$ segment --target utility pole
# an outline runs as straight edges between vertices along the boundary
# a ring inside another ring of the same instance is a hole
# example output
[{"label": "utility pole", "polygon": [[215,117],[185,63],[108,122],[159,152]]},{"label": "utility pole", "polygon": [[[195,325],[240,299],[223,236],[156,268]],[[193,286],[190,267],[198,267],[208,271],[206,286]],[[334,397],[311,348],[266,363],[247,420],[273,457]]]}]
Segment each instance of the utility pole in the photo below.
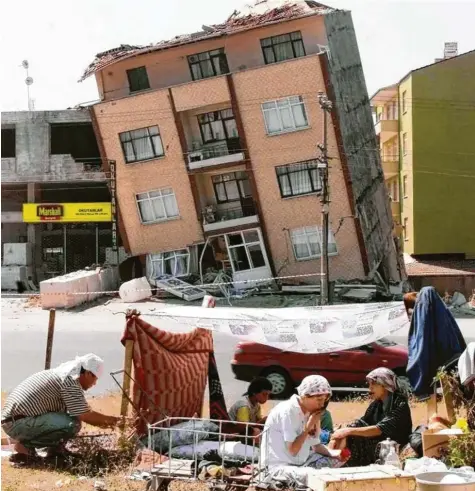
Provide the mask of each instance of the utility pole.
[{"label": "utility pole", "polygon": [[318,94],[318,101],[320,106],[323,111],[323,144],[318,145],[321,154],[318,160],[318,165],[319,173],[322,184],[321,205],[322,238],[321,249],[321,278],[320,305],[328,305],[329,301],[329,272],[328,249],[329,223],[329,194],[328,171],[329,160],[327,149],[328,132],[327,127],[328,124],[327,119],[328,115],[332,109],[332,103],[321,90]]}]

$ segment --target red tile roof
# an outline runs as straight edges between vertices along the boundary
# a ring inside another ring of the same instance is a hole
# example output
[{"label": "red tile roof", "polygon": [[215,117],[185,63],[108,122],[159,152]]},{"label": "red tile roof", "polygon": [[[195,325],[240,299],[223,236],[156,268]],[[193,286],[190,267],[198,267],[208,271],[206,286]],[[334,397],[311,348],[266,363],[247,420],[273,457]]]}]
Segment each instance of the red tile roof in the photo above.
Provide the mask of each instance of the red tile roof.
[{"label": "red tile roof", "polygon": [[314,15],[322,15],[336,10],[312,0],[289,0],[279,1],[277,6],[271,7],[276,4],[276,0],[259,0],[249,9],[249,13],[244,14],[235,10],[224,23],[208,26],[203,26],[203,31],[177,36],[170,40],[161,41],[147,46],[123,45],[97,54],[94,60],[86,69],[80,80],[82,81],[91,75],[121,60],[132,57],[199,41],[220,37],[286,20],[294,19]]},{"label": "red tile roof", "polygon": [[409,277],[420,276],[475,276],[475,260],[462,260],[458,261],[452,260],[417,260],[414,262],[406,262],[405,267],[406,267],[406,271]]}]

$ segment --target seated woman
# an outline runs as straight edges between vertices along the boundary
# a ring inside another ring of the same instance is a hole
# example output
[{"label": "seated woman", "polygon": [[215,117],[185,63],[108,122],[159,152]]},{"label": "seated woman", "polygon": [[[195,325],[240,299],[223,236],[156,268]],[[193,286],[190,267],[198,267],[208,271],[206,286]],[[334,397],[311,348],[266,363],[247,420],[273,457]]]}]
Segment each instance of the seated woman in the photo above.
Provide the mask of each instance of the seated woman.
[{"label": "seated woman", "polygon": [[374,400],[370,405],[362,418],[348,425],[348,427],[336,430],[331,437],[330,448],[340,449],[348,447],[351,453],[351,457],[347,464],[349,466],[363,466],[375,463],[378,458],[379,444],[382,440],[389,438],[400,444],[401,448],[408,443],[412,428],[412,422],[411,413],[407,397],[400,391],[397,380],[397,376],[389,368],[377,368],[367,375],[370,395]]},{"label": "seated woman", "polygon": [[320,441],[320,425],[322,413],[331,396],[331,389],[327,380],[323,377],[316,375],[312,375],[305,378],[297,389],[298,395],[294,395],[287,401],[281,403],[274,407],[267,418],[261,444],[262,454],[261,464],[268,467],[273,477],[288,481],[296,481],[304,486],[308,468],[337,467],[343,465],[339,458],[333,458],[335,453],[328,450]]}]

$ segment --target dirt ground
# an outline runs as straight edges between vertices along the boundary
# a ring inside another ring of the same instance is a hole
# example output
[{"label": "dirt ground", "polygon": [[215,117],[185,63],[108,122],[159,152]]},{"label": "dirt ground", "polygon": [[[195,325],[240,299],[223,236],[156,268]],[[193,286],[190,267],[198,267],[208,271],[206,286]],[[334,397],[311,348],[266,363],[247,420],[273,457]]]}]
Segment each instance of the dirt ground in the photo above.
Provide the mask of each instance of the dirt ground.
[{"label": "dirt ground", "polygon": [[[11,466],[7,458],[3,458],[1,466],[1,482],[3,491],[33,490],[50,491],[56,489],[68,489],[80,491],[93,490],[95,481],[102,481],[106,486],[106,490],[125,491],[145,490],[145,482],[132,481],[125,478],[132,469],[125,469],[122,473],[105,476],[104,478],[80,480],[76,477],[66,472],[54,472],[50,470],[16,468]],[[332,402],[329,407],[335,425],[344,423],[362,415],[367,405],[366,401],[361,399],[347,402]],[[109,414],[118,414],[120,407],[120,396],[116,394],[111,394],[104,396],[90,399],[91,408]],[[194,484],[179,482],[173,482],[169,489],[173,491],[199,491],[207,489],[204,485],[198,483]],[[415,427],[426,419],[426,410],[424,405],[419,404],[412,407],[413,422]],[[2,392],[2,406],[5,396]],[[85,428],[85,431],[91,431],[91,428]]]}]

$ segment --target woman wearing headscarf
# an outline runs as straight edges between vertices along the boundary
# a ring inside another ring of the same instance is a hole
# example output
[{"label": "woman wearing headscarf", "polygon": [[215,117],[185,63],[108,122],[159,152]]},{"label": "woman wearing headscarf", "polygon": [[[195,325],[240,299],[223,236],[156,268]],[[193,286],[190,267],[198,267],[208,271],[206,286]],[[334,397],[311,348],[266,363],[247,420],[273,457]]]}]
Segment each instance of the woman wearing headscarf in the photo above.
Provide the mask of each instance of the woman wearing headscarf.
[{"label": "woman wearing headscarf", "polygon": [[91,410],[85,398],[84,392],[93,387],[103,372],[103,359],[91,353],[62,364],[57,368],[41,371],[27,378],[9,394],[2,410],[1,425],[6,434],[17,442],[11,460],[17,462],[22,462],[35,457],[35,448],[49,448],[49,455],[60,455],[65,453],[64,443],[77,435],[83,422],[103,428],[116,426],[121,421],[119,417],[105,415]]},{"label": "woman wearing headscarf", "polygon": [[[289,471],[288,467],[334,467],[341,466],[342,462],[338,459],[333,458],[333,454],[320,442],[320,424],[322,413],[325,409],[330,399],[332,391],[328,382],[323,376],[312,375],[305,378],[297,389],[298,395],[293,395],[290,399],[275,406],[268,415],[262,438],[261,449],[263,453],[262,465],[268,465],[271,470],[278,470]],[[291,470],[295,475],[295,468]]]},{"label": "woman wearing headscarf", "polygon": [[330,447],[338,449],[348,447],[351,453],[351,457],[347,464],[349,466],[363,466],[375,463],[378,457],[379,442],[388,438],[397,442],[402,446],[407,445],[412,429],[412,421],[409,403],[407,398],[399,388],[397,377],[390,369],[382,367],[374,370],[368,374],[366,378],[369,385],[369,392],[373,401],[362,418],[350,424],[345,428],[341,428],[333,433]]}]

